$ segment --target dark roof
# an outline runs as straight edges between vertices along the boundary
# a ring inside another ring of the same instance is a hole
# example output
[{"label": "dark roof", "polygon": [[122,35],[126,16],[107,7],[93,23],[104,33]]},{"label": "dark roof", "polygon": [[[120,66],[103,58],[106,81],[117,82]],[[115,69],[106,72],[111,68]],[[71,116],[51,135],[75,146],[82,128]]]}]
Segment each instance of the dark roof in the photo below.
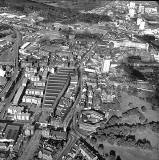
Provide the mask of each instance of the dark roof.
[{"label": "dark roof", "polygon": [[59,139],[66,139],[67,135],[67,133],[65,132],[55,131],[51,131],[50,133],[52,138],[54,138],[58,140]]},{"label": "dark roof", "polygon": [[0,64],[7,64],[14,65],[14,54],[9,53],[9,50],[8,52],[6,51],[2,51],[4,52],[0,52]]},{"label": "dark roof", "polygon": [[45,148],[43,150],[43,154],[47,155],[48,156],[52,155],[52,152],[49,150]]},{"label": "dark roof", "polygon": [[6,123],[0,123],[0,132],[3,132],[6,126]]},{"label": "dark roof", "polygon": [[10,125],[9,125],[6,127],[5,134],[6,139],[11,139],[15,141],[16,141],[19,133],[20,126]]}]

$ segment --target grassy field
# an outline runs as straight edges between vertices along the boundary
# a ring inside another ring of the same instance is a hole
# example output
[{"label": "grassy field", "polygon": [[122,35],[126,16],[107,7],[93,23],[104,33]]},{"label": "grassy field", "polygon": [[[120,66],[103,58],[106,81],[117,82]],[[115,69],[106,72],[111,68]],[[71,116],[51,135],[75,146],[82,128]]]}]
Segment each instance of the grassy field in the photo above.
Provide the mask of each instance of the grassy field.
[{"label": "grassy field", "polygon": [[159,154],[158,152],[154,151],[139,150],[138,148],[133,148],[123,147],[117,146],[113,146],[107,143],[104,143],[104,152],[109,153],[110,150],[115,150],[117,155],[120,155],[121,159],[124,160],[158,160]]},{"label": "grassy field", "polygon": [[153,131],[148,128],[144,129],[146,130],[141,131],[137,130],[135,134],[136,140],[145,138],[151,142],[152,146],[156,148],[157,149],[158,148],[159,150],[159,135],[158,134],[153,132]]},{"label": "grassy field", "polygon": [[[120,104],[121,110],[121,112],[124,112],[132,108],[134,108],[138,107],[140,112],[144,114],[143,115],[148,119],[148,122],[154,121],[158,121],[159,113],[159,112],[155,111],[152,110],[152,104],[146,102],[142,100],[137,97],[133,96],[130,96],[126,93],[122,93],[122,98],[120,99],[122,99]],[[128,120],[129,121],[132,123],[138,122],[138,117],[134,115],[135,116],[130,116]],[[142,112],[140,108],[142,107],[140,106],[144,106],[146,107],[146,111],[144,112]],[[126,119],[122,119],[125,120],[126,122]],[[131,103],[131,105],[128,104]]]},{"label": "grassy field", "polygon": [[98,146],[99,144],[103,144],[104,145],[104,149],[99,151],[100,154],[104,154],[108,153],[112,150],[114,150],[116,153],[116,155],[120,155],[121,159],[124,160],[158,160],[159,154],[159,152],[155,151],[147,150],[142,150],[138,148],[132,148],[120,146],[114,145],[112,145],[106,141],[102,142],[98,142],[96,145],[95,143],[94,147],[97,151],[98,150]]}]

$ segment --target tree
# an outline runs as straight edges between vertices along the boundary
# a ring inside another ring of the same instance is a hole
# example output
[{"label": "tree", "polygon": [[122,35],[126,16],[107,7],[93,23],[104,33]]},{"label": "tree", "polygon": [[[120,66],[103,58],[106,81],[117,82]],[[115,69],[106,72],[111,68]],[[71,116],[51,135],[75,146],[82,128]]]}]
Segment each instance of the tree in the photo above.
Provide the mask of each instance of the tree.
[{"label": "tree", "polygon": [[92,144],[96,144],[97,140],[96,137],[92,136],[90,140]]},{"label": "tree", "polygon": [[108,121],[107,123],[110,125],[115,125],[115,124],[120,122],[120,118],[118,116],[115,115],[111,116],[111,117]]},{"label": "tree", "polygon": [[96,129],[96,131],[98,134],[99,135],[103,134],[103,130],[99,127]]},{"label": "tree", "polygon": [[113,150],[111,150],[109,154],[109,160],[115,160],[116,156],[116,152]]},{"label": "tree", "polygon": [[111,150],[109,154],[111,155],[109,156],[116,156],[116,152],[113,150]]},{"label": "tree", "polygon": [[109,136],[107,140],[108,142],[109,143],[112,145],[114,144],[114,138],[110,137]]},{"label": "tree", "polygon": [[120,156],[118,155],[116,158],[116,160],[121,160]]},{"label": "tree", "polygon": [[98,141],[102,141],[101,142],[106,140],[106,138],[107,138],[105,134],[100,135],[98,137]]},{"label": "tree", "polygon": [[107,153],[106,154],[105,152],[104,157],[106,160],[109,156],[109,154]]},{"label": "tree", "polygon": [[99,150],[102,151],[104,150],[104,145],[103,144],[99,144],[98,147]]},{"label": "tree", "polygon": [[141,108],[142,112],[146,112],[146,110],[147,110],[145,106],[141,106]]}]

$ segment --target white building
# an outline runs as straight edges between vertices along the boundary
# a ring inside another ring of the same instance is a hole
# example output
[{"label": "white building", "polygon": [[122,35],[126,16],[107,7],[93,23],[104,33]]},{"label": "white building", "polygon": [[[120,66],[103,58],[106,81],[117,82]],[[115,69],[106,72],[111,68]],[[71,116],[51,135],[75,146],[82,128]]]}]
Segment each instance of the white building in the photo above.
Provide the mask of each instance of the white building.
[{"label": "white building", "polygon": [[38,98],[30,96],[23,96],[22,102],[34,104],[37,104],[39,107],[41,104],[41,98]]},{"label": "white building", "polygon": [[26,95],[38,96],[43,97],[44,93],[43,95],[43,90],[37,89],[27,89],[25,93],[26,93]]},{"label": "white building", "polygon": [[45,82],[43,81],[36,81],[35,83],[34,81],[34,86],[37,87],[45,87]]},{"label": "white building", "polygon": [[23,50],[28,46],[32,43],[31,42],[27,42],[23,44],[20,48]]},{"label": "white building", "polygon": [[103,73],[108,73],[110,68],[110,64],[111,60],[109,59],[105,60],[104,59],[102,70]]}]

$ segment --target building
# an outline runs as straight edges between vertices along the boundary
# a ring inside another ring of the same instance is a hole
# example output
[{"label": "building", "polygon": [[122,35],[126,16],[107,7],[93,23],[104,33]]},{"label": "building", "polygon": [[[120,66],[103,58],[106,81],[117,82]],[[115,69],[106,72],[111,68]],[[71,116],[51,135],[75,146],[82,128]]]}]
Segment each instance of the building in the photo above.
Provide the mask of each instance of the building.
[{"label": "building", "polygon": [[58,131],[51,130],[50,133],[50,138],[57,140],[66,140],[67,136],[67,133],[66,132]]},{"label": "building", "polygon": [[42,136],[46,138],[49,138],[50,136],[50,130],[48,129],[43,129],[42,132]]},{"label": "building", "polygon": [[43,97],[44,95],[43,91],[44,93],[44,91],[40,89],[27,89],[25,93],[27,95],[34,96],[38,96]]},{"label": "building", "polygon": [[110,68],[110,64],[111,60],[109,59],[105,60],[104,60],[102,68],[102,72],[104,73],[108,73]]},{"label": "building", "polygon": [[14,125],[7,125],[6,129],[5,130],[4,135],[5,139],[10,141],[14,143],[15,143],[18,137],[20,129],[20,126]]},{"label": "building", "polygon": [[146,7],[145,10],[146,13],[149,14],[157,14],[158,12],[157,7],[152,7],[154,8],[148,7]]},{"label": "building", "polygon": [[62,122],[61,118],[52,118],[51,120],[51,124],[50,122],[51,126],[54,126],[56,128],[63,128],[64,126],[63,122]]},{"label": "building", "polygon": [[26,87],[28,80],[29,79],[25,77],[22,82],[22,86],[25,87]]},{"label": "building", "polygon": [[72,75],[70,84],[75,85],[77,85],[78,81],[78,76],[73,76]]},{"label": "building", "polygon": [[102,120],[104,119],[104,114],[97,112],[99,111],[91,110],[85,110],[87,111],[83,111],[82,114],[87,115],[91,115],[89,116],[97,119]]},{"label": "building", "polygon": [[2,137],[4,133],[4,131],[6,127],[7,124],[5,123],[0,123],[0,137]]},{"label": "building", "polygon": [[4,150],[2,151],[8,151],[9,149],[9,145],[7,143],[1,142],[0,143],[0,151]]},{"label": "building", "polygon": [[24,107],[22,107],[10,106],[8,109],[8,114],[9,112],[8,117],[9,117],[13,120],[23,120],[27,121],[30,120],[30,113],[26,113],[28,112],[24,113],[24,111],[23,113]]},{"label": "building", "polygon": [[6,77],[4,77],[0,76],[0,86],[4,86],[7,82],[7,81]]},{"label": "building", "polygon": [[44,148],[41,152],[40,150],[38,156],[40,159],[47,160],[53,160],[52,155],[52,151],[49,150]]},{"label": "building", "polygon": [[23,50],[27,48],[25,47],[27,47],[32,43],[29,42],[24,43],[20,48]]},{"label": "building", "polygon": [[21,86],[18,90],[13,100],[13,105],[18,105],[19,102],[21,98],[25,87],[23,86]]},{"label": "building", "polygon": [[31,67],[27,67],[25,68],[26,72],[32,73],[36,74],[34,73],[37,73],[37,68]]},{"label": "building", "polygon": [[4,71],[1,67],[0,70],[0,77],[4,77],[6,72],[7,71]]},{"label": "building", "polygon": [[24,131],[24,132],[26,136],[30,136],[34,134],[34,132],[35,126],[31,125],[24,125],[24,129],[23,127]]},{"label": "building", "polygon": [[95,69],[85,68],[84,67],[84,71],[90,73],[96,73],[96,70]]},{"label": "building", "polygon": [[46,85],[45,81],[37,81],[32,84],[36,87],[45,87],[45,83]]},{"label": "building", "polygon": [[87,160],[97,160],[98,158],[95,154],[84,145],[80,145],[80,150],[83,156],[86,157]]},{"label": "building", "polygon": [[[148,43],[144,44],[146,43],[141,43],[129,41],[126,40],[121,42],[114,41],[110,41],[109,45],[111,49],[112,48],[127,47],[141,49],[148,51],[149,47],[149,44]],[[143,27],[142,25],[141,27]]]},{"label": "building", "polygon": [[23,95],[22,102],[26,103],[37,104],[39,107],[41,104],[41,102],[42,100],[43,99],[30,96],[24,96]]},{"label": "building", "polygon": [[21,113],[24,109],[24,107],[11,106],[9,107],[7,112],[10,114],[12,114]]},{"label": "building", "polygon": [[95,132],[96,130],[96,128],[100,127],[100,124],[99,123],[95,124],[91,124],[82,122],[79,122],[79,128],[86,131],[91,132]]},{"label": "building", "polygon": [[42,77],[43,80],[46,80],[48,74],[48,70],[46,68],[43,72]]}]

